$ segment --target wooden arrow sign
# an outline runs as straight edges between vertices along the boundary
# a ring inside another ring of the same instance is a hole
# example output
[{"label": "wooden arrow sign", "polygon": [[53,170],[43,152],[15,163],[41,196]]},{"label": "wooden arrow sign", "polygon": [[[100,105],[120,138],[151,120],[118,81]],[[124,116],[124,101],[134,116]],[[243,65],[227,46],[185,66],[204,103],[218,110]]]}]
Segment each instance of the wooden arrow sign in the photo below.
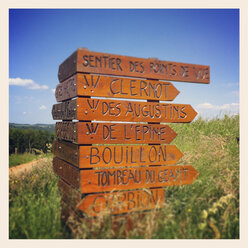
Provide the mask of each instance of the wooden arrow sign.
[{"label": "wooden arrow sign", "polygon": [[54,170],[58,176],[59,176],[74,187],[80,189],[80,193],[87,193],[108,192],[118,190],[138,189],[147,188],[153,188],[189,184],[193,183],[199,174],[191,165],[177,166],[167,166],[145,167],[114,169],[81,170],[62,160],[56,157],[54,157],[53,164]]},{"label": "wooden arrow sign", "polygon": [[152,102],[141,102],[133,101],[98,99],[76,98],[78,99],[71,100],[61,103],[53,105],[52,114],[54,120],[80,120],[89,121],[93,120],[100,121],[116,121],[139,122],[153,122],[176,123],[182,123],[191,122],[195,117],[198,113],[188,104],[172,104]]},{"label": "wooden arrow sign", "polygon": [[102,123],[80,122],[57,122],[55,128],[55,132],[58,139],[63,140],[71,141],[78,144],[144,144],[157,144],[170,143],[175,138],[177,134],[167,125],[159,124],[144,124],[110,123]]},{"label": "wooden arrow sign", "polygon": [[120,78],[107,76],[97,75],[91,75],[87,74],[77,73],[62,83],[58,84],[56,88],[55,95],[57,101],[62,101],[77,97],[78,96],[93,96],[98,97],[117,98],[121,98],[157,100],[172,101],[180,93],[171,83],[167,82],[163,82],[155,80],[144,80],[129,78]]},{"label": "wooden arrow sign", "polygon": [[86,195],[84,199],[78,204],[77,208],[87,214],[87,215],[92,217],[101,215],[102,216],[108,214],[117,214],[133,212],[159,208],[163,207],[164,201],[164,189],[159,188],[157,189],[152,189],[129,191],[123,191],[117,192],[96,194],[92,194]]},{"label": "wooden arrow sign", "polygon": [[200,83],[209,83],[210,77],[210,71],[209,66],[191,64],[166,61],[161,61],[157,59],[148,59],[140,58],[118,55],[94,52],[83,49],[78,49],[59,66],[58,78],[60,82],[62,82],[74,74],[78,72],[110,75],[134,77],[152,79],[157,79],[173,81],[193,82]]},{"label": "wooden arrow sign", "polygon": [[80,146],[72,143],[60,141],[55,140],[53,144],[53,151],[54,155],[80,168],[80,169],[87,168],[101,167],[103,168],[114,167],[131,166],[154,165],[171,165],[176,163],[183,155],[178,148],[174,145],[106,145]]},{"label": "wooden arrow sign", "polygon": [[110,193],[88,194],[83,197],[77,190],[73,188],[67,183],[61,179],[59,179],[58,184],[59,191],[62,199],[66,204],[70,206],[77,211],[81,211],[88,217],[108,215],[109,214],[117,214],[133,212],[159,208],[163,207],[165,196],[163,188],[150,189],[140,190],[112,192]]},{"label": "wooden arrow sign", "polygon": [[198,173],[193,167],[189,165],[183,166],[168,166],[148,167],[144,167],[119,169],[97,170],[86,170],[82,171],[80,179],[81,183],[81,193],[88,193],[109,191],[116,190],[136,189],[147,188],[151,188],[171,186],[178,185],[191,184],[195,180],[198,175]]}]

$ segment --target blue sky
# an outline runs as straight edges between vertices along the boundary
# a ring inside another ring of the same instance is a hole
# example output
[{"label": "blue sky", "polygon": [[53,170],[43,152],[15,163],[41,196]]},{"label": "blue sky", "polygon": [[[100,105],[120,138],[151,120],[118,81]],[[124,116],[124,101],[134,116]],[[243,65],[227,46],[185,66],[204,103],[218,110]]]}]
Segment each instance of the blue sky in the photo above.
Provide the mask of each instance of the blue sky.
[{"label": "blue sky", "polygon": [[24,9],[10,9],[9,16],[9,121],[17,123],[54,123],[51,114],[52,105],[56,103],[54,90],[59,82],[57,76],[59,65],[79,47],[87,47],[89,50],[144,58],[153,57],[164,60],[206,65],[210,65],[210,85],[179,82],[172,82],[180,92],[173,102],[191,104],[196,110],[199,116],[206,118],[211,118],[225,114],[234,114],[239,112],[239,9],[210,9],[178,10],[154,9],[101,10],[79,9],[72,10]]}]

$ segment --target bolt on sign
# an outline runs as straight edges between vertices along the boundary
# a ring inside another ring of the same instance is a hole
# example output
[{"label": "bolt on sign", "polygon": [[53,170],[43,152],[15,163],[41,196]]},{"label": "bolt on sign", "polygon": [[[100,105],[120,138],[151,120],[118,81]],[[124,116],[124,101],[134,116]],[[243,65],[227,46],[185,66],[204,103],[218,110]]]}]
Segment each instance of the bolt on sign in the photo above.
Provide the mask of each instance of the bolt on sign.
[{"label": "bolt on sign", "polygon": [[210,84],[210,68],[207,66],[184,63],[164,61],[150,58],[146,59],[127,56],[95,52],[79,48],[59,66],[58,77],[60,82],[56,88],[55,94],[57,102],[52,109],[53,120],[60,120],[55,126],[56,139],[53,144],[54,157],[53,164],[54,171],[59,177],[59,188],[63,204],[69,208],[79,212],[86,216],[93,217],[106,214],[118,214],[162,208],[165,199],[164,190],[167,186],[192,184],[200,174],[190,165],[176,165],[183,154],[176,146],[170,144],[177,136],[176,132],[165,123],[190,123],[198,113],[188,104],[167,103],[163,101],[174,101],[179,92],[170,81],[177,81],[206,84]]}]

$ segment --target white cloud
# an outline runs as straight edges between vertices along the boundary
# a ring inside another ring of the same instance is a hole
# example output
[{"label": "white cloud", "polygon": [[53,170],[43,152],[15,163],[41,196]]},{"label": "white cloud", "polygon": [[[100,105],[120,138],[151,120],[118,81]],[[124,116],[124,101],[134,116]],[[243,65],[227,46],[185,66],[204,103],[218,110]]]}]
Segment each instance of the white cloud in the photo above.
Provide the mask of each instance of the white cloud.
[{"label": "white cloud", "polygon": [[214,105],[210,103],[206,103],[208,102],[204,103],[203,103],[196,106],[197,109],[206,109],[221,110],[231,110],[238,109],[239,107],[239,103],[224,104],[222,105]]},{"label": "white cloud", "polygon": [[198,117],[201,116],[204,118],[214,118],[219,117],[217,118],[222,118],[225,114],[230,115],[238,114],[239,112],[239,103],[234,103],[218,105],[214,105],[210,103],[206,102],[201,104],[200,103],[197,107],[196,105],[196,109],[198,113]]},{"label": "white cloud", "polygon": [[55,89],[50,90],[55,94]]},{"label": "white cloud", "polygon": [[23,115],[28,114],[25,112],[23,112]]},{"label": "white cloud", "polygon": [[12,78],[10,78],[9,81],[9,85],[12,85],[24,87],[28,89],[35,90],[44,90],[48,89],[48,86],[46,85],[40,85],[35,82],[31,79]]},{"label": "white cloud", "polygon": [[41,105],[39,109],[41,110],[44,110],[48,108],[44,105],[43,105],[42,106]]},{"label": "white cloud", "polygon": [[213,109],[214,107],[212,104],[208,103],[204,103],[197,105],[196,108],[201,109]]}]

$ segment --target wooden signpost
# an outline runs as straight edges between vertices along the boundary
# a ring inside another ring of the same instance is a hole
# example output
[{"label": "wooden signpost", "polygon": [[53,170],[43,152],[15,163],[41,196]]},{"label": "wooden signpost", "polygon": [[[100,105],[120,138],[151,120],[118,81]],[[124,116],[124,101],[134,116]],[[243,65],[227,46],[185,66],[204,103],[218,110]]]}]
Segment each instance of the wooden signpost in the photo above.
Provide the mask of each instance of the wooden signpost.
[{"label": "wooden signpost", "polygon": [[116,191],[109,193],[105,192],[103,193],[91,194],[87,194],[85,197],[81,198],[81,194],[67,183],[60,178],[58,183],[63,203],[64,202],[70,203],[70,206],[83,212],[88,216],[92,217],[94,216],[112,214],[119,214],[138,211],[148,210],[162,207],[164,203],[165,197],[164,190],[163,188],[135,190]]},{"label": "wooden signpost", "polygon": [[141,99],[155,100],[172,101],[180,93],[171,83],[167,82],[163,82],[155,80],[145,80],[129,78],[125,78],[97,75],[91,75],[83,73],[78,73],[65,80],[64,82],[57,85],[55,93],[56,99],[58,102],[70,99],[79,96],[88,96],[112,98],[118,98]]},{"label": "wooden signpost", "polygon": [[165,198],[163,188],[168,186],[192,184],[199,174],[191,165],[175,165],[184,154],[174,145],[170,144],[177,135],[166,123],[189,123],[197,116],[196,111],[188,104],[165,103],[164,101],[173,101],[179,92],[168,80],[208,84],[210,80],[209,66],[182,63],[139,58],[88,51],[87,49],[78,49],[60,65],[58,74],[59,82],[55,91],[56,99],[59,103],[54,105],[52,110],[53,120],[63,120],[56,123],[55,131],[57,139],[53,144],[54,157],[53,164],[54,172],[60,177],[59,184],[63,205],[80,212],[85,216],[94,217],[106,214],[120,214],[162,208]]},{"label": "wooden signpost", "polygon": [[169,123],[190,122],[194,119],[197,114],[195,110],[188,104],[171,104],[151,102],[140,102],[119,100],[115,100],[76,98],[78,99],[71,100],[58,104],[53,105],[52,113],[53,119],[58,120],[64,120],[105,121],[111,121],[114,119],[115,121],[138,122],[164,122]]},{"label": "wooden signpost", "polygon": [[113,190],[142,189],[140,188],[153,188],[177,185],[191,184],[199,174],[191,165],[179,166],[157,166],[129,168],[119,169],[121,168],[109,169],[81,170],[60,159],[55,157],[53,165],[56,172],[60,177],[83,193],[109,192]]},{"label": "wooden signpost", "polygon": [[58,78],[61,83],[77,72],[97,74],[110,75],[134,77],[140,78],[165,80],[189,82],[204,83],[210,83],[210,73],[209,66],[198,65],[186,63],[182,63],[166,61],[161,61],[157,59],[146,59],[127,56],[118,55],[88,51],[88,50],[80,48],[76,51],[59,66]]},{"label": "wooden signpost", "polygon": [[153,124],[134,124],[112,123],[81,122],[57,122],[55,128],[55,132],[58,139],[63,139],[69,141],[79,144],[141,144],[146,143],[151,144],[155,144],[170,143],[175,138],[177,134],[167,125]]},{"label": "wooden signpost", "polygon": [[103,168],[112,167],[132,166],[153,165],[172,165],[176,163],[183,155],[178,148],[174,145],[106,145],[95,145],[81,146],[72,143],[60,141],[54,141],[53,148],[54,155],[82,169],[85,168],[92,168],[99,167]]},{"label": "wooden signpost", "polygon": [[148,210],[156,208],[160,208],[164,206],[163,205],[165,199],[164,195],[164,191],[161,187],[156,189],[144,190],[121,191],[109,193],[92,194],[88,194],[79,204],[78,209],[86,212],[90,216],[97,216],[97,215],[105,212],[107,214],[111,213],[116,214],[132,212],[137,211]]}]

